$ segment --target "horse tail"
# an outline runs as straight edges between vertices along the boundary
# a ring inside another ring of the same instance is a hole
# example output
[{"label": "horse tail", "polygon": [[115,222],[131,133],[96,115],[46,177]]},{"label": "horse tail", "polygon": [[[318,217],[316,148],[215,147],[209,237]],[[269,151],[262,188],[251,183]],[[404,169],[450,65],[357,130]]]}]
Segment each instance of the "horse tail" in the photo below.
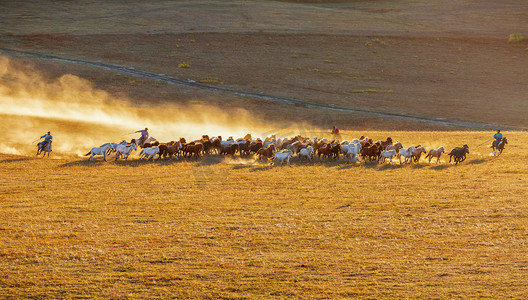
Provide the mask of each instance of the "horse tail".
[{"label": "horse tail", "polygon": [[91,151],[89,152],[88,153],[83,156],[86,156],[91,155]]}]

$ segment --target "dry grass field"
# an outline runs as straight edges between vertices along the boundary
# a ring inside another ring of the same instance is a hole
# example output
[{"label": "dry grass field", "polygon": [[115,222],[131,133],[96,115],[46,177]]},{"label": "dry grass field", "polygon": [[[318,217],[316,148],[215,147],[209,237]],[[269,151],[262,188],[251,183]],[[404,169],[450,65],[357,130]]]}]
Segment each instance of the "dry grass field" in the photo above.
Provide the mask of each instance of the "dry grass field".
[{"label": "dry grass field", "polygon": [[[320,298],[526,298],[528,222],[526,197],[528,168],[524,161],[528,151],[523,143],[526,133],[506,133],[511,141],[502,156],[492,158],[488,145],[470,148],[469,159],[457,166],[443,162],[437,165],[422,161],[412,165],[349,164],[342,162],[293,163],[293,167],[274,167],[249,160],[206,158],[199,161],[149,162],[133,160],[126,162],[88,162],[86,158],[38,159],[28,156],[0,155],[1,186],[0,257],[0,297],[5,298],[209,298],[215,299]],[[373,137],[391,136],[405,144],[416,143],[432,146],[445,145],[449,148],[464,143],[476,145],[488,138],[487,132],[370,132]]]},{"label": "dry grass field", "polygon": [[[117,1],[0,1],[0,262],[0,299],[186,299],[323,299],[356,298],[371,299],[528,298],[526,283],[528,277],[527,158],[528,96],[528,4],[518,0],[449,1],[267,0]],[[194,140],[203,134],[241,137],[250,131],[256,137],[301,134],[312,137],[327,133],[334,124],[341,128],[346,139],[367,135],[376,140],[389,136],[407,146],[420,144],[430,148],[469,145],[470,155],[459,165],[422,162],[410,165],[349,164],[343,161],[300,162],[294,157],[291,167],[275,167],[249,159],[204,158],[200,160],[138,162],[136,151],[130,161],[89,162],[83,155],[93,146],[132,138],[131,132],[148,126],[152,135],[164,142],[182,137]],[[327,108],[283,103],[225,92],[177,85],[89,64],[93,62],[132,69],[213,87],[298,100]],[[493,131],[480,131],[483,127],[504,129],[510,143],[500,157],[491,156],[489,144]],[[54,150],[50,159],[32,157],[36,138],[49,130],[54,134]],[[329,106],[370,112],[333,111]],[[448,126],[437,120],[453,121]]]}]

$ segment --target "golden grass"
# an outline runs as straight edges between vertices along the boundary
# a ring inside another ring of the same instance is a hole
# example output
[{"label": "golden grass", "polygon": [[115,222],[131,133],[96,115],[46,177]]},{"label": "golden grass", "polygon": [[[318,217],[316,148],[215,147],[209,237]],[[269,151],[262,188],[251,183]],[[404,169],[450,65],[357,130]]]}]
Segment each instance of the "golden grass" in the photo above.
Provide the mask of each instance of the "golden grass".
[{"label": "golden grass", "polygon": [[487,298],[528,298],[525,282],[528,263],[525,246],[528,238],[526,195],[528,168],[526,161],[526,133],[507,133],[510,143],[502,157],[490,157],[488,146],[475,147],[489,138],[490,133],[468,132],[368,132],[373,139],[389,137],[410,144],[452,147],[466,143],[470,145],[469,158],[460,165],[419,163],[415,165],[352,165],[340,162],[318,162],[306,165],[294,162],[294,168],[276,167],[240,160],[205,159],[197,162],[88,162],[84,159],[37,159],[22,156],[0,155],[0,203],[1,207],[0,298],[237,298]]}]

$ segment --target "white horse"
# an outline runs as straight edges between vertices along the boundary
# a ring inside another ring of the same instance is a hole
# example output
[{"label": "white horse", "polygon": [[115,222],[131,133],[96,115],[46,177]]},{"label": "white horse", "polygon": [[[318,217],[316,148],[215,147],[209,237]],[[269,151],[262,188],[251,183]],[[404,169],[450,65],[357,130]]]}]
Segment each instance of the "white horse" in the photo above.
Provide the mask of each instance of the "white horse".
[{"label": "white horse", "polygon": [[357,143],[352,143],[348,145],[346,145],[341,147],[342,151],[346,157],[350,158],[351,163],[352,162],[356,162],[356,158],[359,158],[359,155],[361,151],[361,144]]},{"label": "white horse", "polygon": [[392,159],[395,155],[396,157],[396,150],[383,150],[381,154],[381,159],[382,157],[381,163],[384,163],[387,157],[388,159],[389,157],[389,164],[393,164]]},{"label": "white horse", "polygon": [[43,158],[46,154],[47,152],[49,158],[49,155],[52,150],[52,142],[50,141],[43,149],[41,145],[37,145],[37,156],[41,153],[43,153]]},{"label": "white horse", "polygon": [[416,148],[412,146],[408,147],[410,148],[401,148],[399,151],[400,157],[399,155],[400,164],[402,163],[401,160],[401,156],[403,156],[405,158],[404,163],[408,163],[407,162],[408,159],[412,164],[412,156],[414,152],[415,149],[416,151]]},{"label": "white horse", "polygon": [[124,145],[120,144],[115,148],[116,152],[116,160],[121,157],[127,160],[128,156],[131,154],[132,150],[137,150],[136,144],[134,143],[130,145]]},{"label": "white horse", "polygon": [[281,167],[283,164],[284,160],[286,160],[287,164],[291,167],[290,163],[290,159],[293,155],[293,152],[290,150],[286,150],[284,151],[275,153],[273,161],[271,162],[272,166],[273,164],[277,164],[275,163],[280,160],[281,162]]},{"label": "white horse", "polygon": [[309,146],[300,150],[298,156],[301,161],[304,158],[306,158],[307,162],[309,160],[311,163],[314,151],[312,146]]},{"label": "white horse", "polygon": [[159,148],[158,146],[154,146],[149,148],[144,148],[140,153],[140,159],[144,158],[146,157],[147,162],[151,157],[153,162],[155,157],[159,152]]},{"label": "white horse", "polygon": [[106,156],[107,158],[107,150],[110,149],[114,150],[115,148],[109,143],[104,146],[100,147],[93,147],[85,156],[91,155],[89,159],[89,160],[94,161],[94,156],[97,155],[103,155],[104,159],[104,161],[107,161]]},{"label": "white horse", "polygon": [[109,155],[112,151],[116,151],[115,150],[118,145],[127,145],[127,143],[124,139],[121,143],[106,143],[100,146],[100,147],[104,147],[108,145],[112,145],[113,148],[108,148],[107,151],[107,155]]}]

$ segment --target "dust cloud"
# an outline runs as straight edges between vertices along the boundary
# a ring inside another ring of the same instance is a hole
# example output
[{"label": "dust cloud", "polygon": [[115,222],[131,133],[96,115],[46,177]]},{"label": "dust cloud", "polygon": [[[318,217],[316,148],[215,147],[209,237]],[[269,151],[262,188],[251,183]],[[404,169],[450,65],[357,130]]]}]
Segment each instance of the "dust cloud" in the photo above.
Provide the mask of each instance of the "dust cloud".
[{"label": "dust cloud", "polygon": [[91,147],[98,146],[106,142],[116,142],[138,138],[140,134],[133,132],[148,127],[150,135],[162,142],[174,140],[184,137],[188,139],[199,139],[202,135],[242,137],[251,132],[254,137],[262,137],[274,132],[274,128],[259,121],[247,111],[234,109],[228,111],[205,105],[142,107],[134,106],[125,99],[115,99],[106,92],[97,89],[87,80],[68,74],[52,79],[47,78],[33,66],[22,63],[0,56],[0,116],[2,120],[0,127],[3,137],[0,142],[0,153],[29,155],[35,153],[38,138],[50,130],[54,138],[53,149],[55,155],[81,155],[87,152]]}]

